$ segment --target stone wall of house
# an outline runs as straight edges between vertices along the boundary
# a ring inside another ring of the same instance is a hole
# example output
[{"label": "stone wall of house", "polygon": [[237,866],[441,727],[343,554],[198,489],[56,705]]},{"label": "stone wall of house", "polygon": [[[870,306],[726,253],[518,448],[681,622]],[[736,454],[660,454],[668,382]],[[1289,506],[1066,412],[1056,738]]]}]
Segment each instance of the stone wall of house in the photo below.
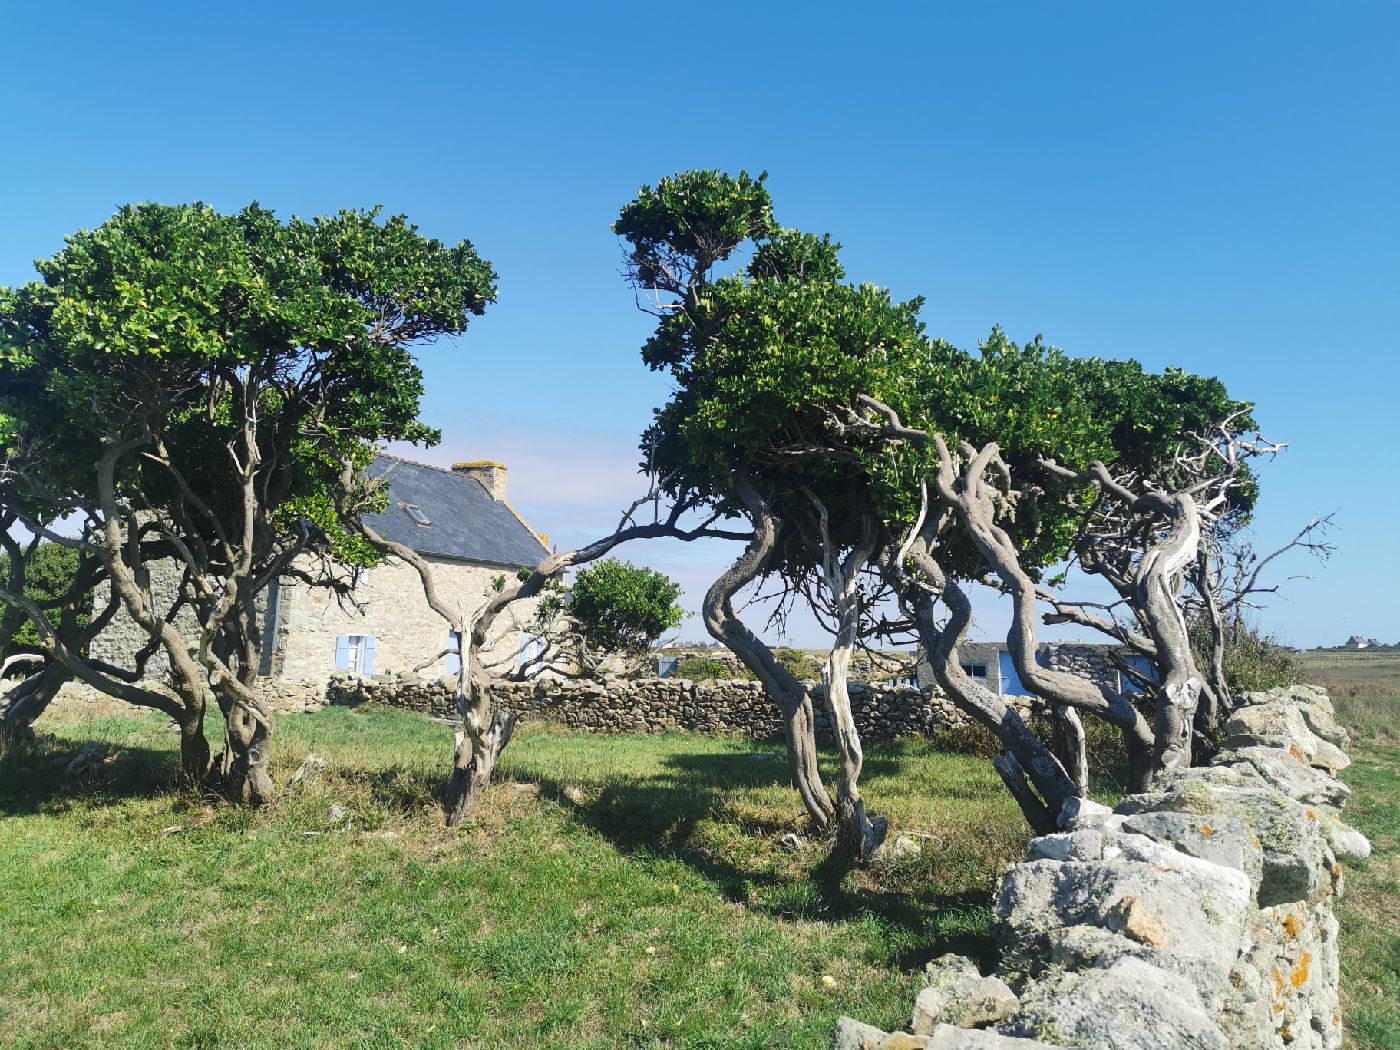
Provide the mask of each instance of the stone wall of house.
[{"label": "stone wall of house", "polygon": [[1116,690],[1120,688],[1120,673],[1113,657],[1114,651],[1126,654],[1126,650],[1111,646],[1081,643],[1063,642],[1059,643],[1042,643],[1037,652],[1037,659],[1050,669],[1075,674],[1091,681],[1098,686]]},{"label": "stone wall of house", "polygon": [[[135,654],[149,641],[148,635],[127,613],[124,608],[119,608],[106,628],[95,637],[88,648],[91,657],[128,670],[135,668]],[[182,578],[181,567],[172,558],[148,564],[151,592],[157,612],[163,617],[168,614],[178,595]],[[184,638],[190,641],[192,650],[197,641],[199,629],[192,611],[187,606],[176,614],[175,624]],[[147,660],[145,667],[146,677],[152,680],[162,679],[170,667],[168,658],[163,649],[158,648]],[[111,593],[109,582],[98,585],[94,595],[94,611],[105,610]]]},{"label": "stone wall of house", "polygon": [[[737,680],[692,682],[684,679],[615,679],[604,682],[543,680],[527,683],[507,683],[499,686],[498,703],[528,717],[548,718],[574,728],[598,732],[648,733],[673,729],[714,733],[737,733],[757,739],[773,739],[782,736],[782,716],[757,682]],[[885,688],[853,684],[850,691],[854,716],[862,737],[866,742],[931,735],[967,724],[966,716],[940,695],[910,687]],[[444,718],[455,718],[454,681],[450,678],[425,678],[410,674],[385,674],[367,678],[351,675],[334,675],[324,693],[328,701],[336,704],[381,703]],[[818,735],[830,735],[830,715],[821,700],[822,688],[814,684]]]},{"label": "stone wall of house", "polygon": [[[259,672],[298,691],[306,682],[322,687],[335,671],[337,639],[343,635],[368,635],[376,638],[374,672],[404,671],[417,666],[448,647],[449,633],[445,622],[428,607],[417,572],[405,563],[393,559],[363,575],[355,589],[355,603],[338,601],[334,593],[285,577],[258,599],[258,614],[264,642]],[[446,602],[470,612],[480,608],[494,591],[494,580],[515,570],[429,557],[440,594]],[[124,668],[134,667],[134,655],[147,641],[146,633],[121,609],[90,645],[93,656]],[[522,629],[534,615],[536,601],[515,603],[501,622],[484,657],[505,670],[514,670],[525,634]],[[164,616],[174,602],[182,579],[178,564],[171,559],[149,565],[152,590],[157,610]],[[177,614],[176,625],[193,646],[200,631],[192,613],[186,608]],[[155,681],[162,679],[170,666],[164,652],[159,650],[146,663],[146,678]],[[95,596],[95,609],[105,608],[108,592],[104,583]],[[434,665],[440,674],[449,670],[445,656]]]},{"label": "stone wall of house", "polygon": [[1112,811],[1090,802],[1066,808],[1059,833],[1034,839],[1024,861],[1007,869],[996,898],[997,931],[1004,950],[997,973],[983,977],[971,960],[949,955],[930,963],[907,1032],[889,1033],[847,1018],[838,1023],[833,1050],[1042,1050],[1054,1047],[1105,1050],[1334,1050],[1342,1045],[1336,900],[1344,886],[1342,862],[1369,855],[1367,839],[1339,819],[1349,791],[1336,777],[1347,764],[1346,736],[1323,689],[1299,686],[1246,695],[1228,724],[1226,747],[1212,766],[1166,775],[1151,793],[1130,796]]},{"label": "stone wall of house", "polygon": [[[1111,645],[1066,641],[1062,642],[1041,642],[1037,648],[1037,662],[1046,667],[1075,674],[1088,679],[1098,686],[1116,690],[1120,687],[1119,670],[1114,658],[1128,653],[1125,648]],[[966,642],[960,649],[960,660],[965,665],[985,667],[987,686],[1001,693],[1009,684],[1002,681],[1002,656],[1007,647],[1003,642]],[[917,659],[916,672],[919,683],[927,687],[936,682],[931,665],[921,656]]]},{"label": "stone wall of house", "polygon": [[[427,604],[417,572],[408,564],[394,558],[363,574],[355,589],[356,605],[339,601],[330,591],[283,579],[277,601],[280,612],[274,676],[292,682],[325,682],[335,673],[336,640],[343,635],[369,635],[376,639],[373,673],[408,672],[443,651],[449,644],[449,627]],[[439,594],[446,603],[469,613],[481,608],[495,591],[494,582],[502,576],[513,577],[515,570],[427,556]],[[514,603],[500,621],[484,658],[505,670],[515,670],[526,625],[533,618],[536,601]],[[427,671],[448,672],[447,658],[442,657]]]}]

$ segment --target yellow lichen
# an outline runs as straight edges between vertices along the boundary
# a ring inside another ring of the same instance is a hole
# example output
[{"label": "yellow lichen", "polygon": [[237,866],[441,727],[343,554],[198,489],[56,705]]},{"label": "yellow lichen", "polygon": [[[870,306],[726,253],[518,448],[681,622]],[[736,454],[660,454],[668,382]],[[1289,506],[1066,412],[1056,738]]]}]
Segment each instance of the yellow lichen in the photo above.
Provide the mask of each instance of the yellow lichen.
[{"label": "yellow lichen", "polygon": [[1202,825],[1200,830],[1202,835],[1209,837],[1215,835],[1215,830],[1208,824]]},{"label": "yellow lichen", "polygon": [[1302,928],[1302,922],[1295,916],[1291,915],[1284,919],[1283,925],[1286,931],[1291,938],[1297,938]]},{"label": "yellow lichen", "polygon": [[1305,951],[1294,968],[1291,975],[1290,982],[1294,989],[1299,989],[1308,979],[1309,970],[1310,954]]}]

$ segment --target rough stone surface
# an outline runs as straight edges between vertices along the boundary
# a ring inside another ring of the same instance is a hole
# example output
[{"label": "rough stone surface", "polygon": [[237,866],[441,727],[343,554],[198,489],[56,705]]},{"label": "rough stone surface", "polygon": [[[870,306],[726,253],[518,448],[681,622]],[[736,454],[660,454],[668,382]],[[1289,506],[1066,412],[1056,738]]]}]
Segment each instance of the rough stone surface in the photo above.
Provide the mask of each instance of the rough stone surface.
[{"label": "rough stone surface", "polygon": [[830,1050],[876,1050],[888,1035],[885,1031],[848,1017],[841,1017],[838,1021],[833,1034]]},{"label": "rough stone surface", "polygon": [[910,1030],[917,1035],[928,1035],[941,1024],[950,1024],[962,1028],[976,1028],[991,1025],[1011,1017],[1019,1006],[1017,996],[999,977],[983,977],[974,963],[964,957],[944,956],[927,967],[928,986],[916,998]]},{"label": "rough stone surface", "polygon": [[1227,1050],[1229,1044],[1222,1029],[1205,1009],[1192,986],[1182,978],[1142,960],[1124,957],[1106,968],[1058,975],[1040,983],[1029,996],[1011,1028],[1015,1034],[1035,1036],[1067,1046],[1114,1050]]},{"label": "rough stone surface", "polygon": [[1060,1050],[1050,1045],[1035,1039],[1018,1038],[983,1030],[967,1030],[948,1025],[939,1025],[928,1038],[924,1050]]},{"label": "rough stone surface", "polygon": [[[650,733],[672,730],[740,734],[756,739],[781,739],[783,732],[782,714],[756,681],[739,680],[693,681],[675,678],[580,680],[550,679],[521,683],[503,683],[496,689],[499,703],[525,717],[545,718],[591,732]],[[850,689],[853,714],[862,739],[868,742],[937,734],[968,725],[967,717],[936,691],[904,686],[878,686],[852,682]],[[411,673],[388,673],[369,678],[337,673],[323,689],[303,684],[301,697],[334,704],[380,703],[450,719],[456,716],[454,678],[421,677]],[[812,683],[818,737],[831,738],[831,721],[820,684]],[[284,682],[279,688],[291,710],[299,709],[290,695],[295,689]]]},{"label": "rough stone surface", "polygon": [[1006,984],[1008,1012],[984,1029],[986,1013],[950,1009],[960,994],[986,980],[969,961],[947,956],[929,965],[929,984],[916,1003],[913,1028],[928,1048],[1051,1046],[1123,1050],[1337,1050],[1343,1043],[1338,1001],[1339,957],[1334,903],[1342,888],[1341,860],[1365,858],[1370,844],[1339,817],[1348,792],[1334,776],[1349,763],[1341,750],[1347,739],[1323,690],[1301,686],[1246,695],[1228,723],[1229,743],[1213,765],[1162,776],[1152,792],[1128,797],[1113,811],[1085,802],[1062,813],[1063,832],[1033,839],[1023,862],[1009,867],[998,890],[996,930],[1004,948],[997,976]]}]

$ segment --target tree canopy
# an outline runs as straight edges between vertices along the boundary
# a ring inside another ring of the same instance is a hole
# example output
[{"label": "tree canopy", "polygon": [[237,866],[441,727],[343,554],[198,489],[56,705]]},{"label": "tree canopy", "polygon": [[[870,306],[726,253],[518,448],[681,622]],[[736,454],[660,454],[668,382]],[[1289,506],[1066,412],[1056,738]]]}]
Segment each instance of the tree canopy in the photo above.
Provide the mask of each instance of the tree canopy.
[{"label": "tree canopy", "polygon": [[[363,467],[379,442],[432,442],[438,434],[417,419],[423,379],[413,348],[437,336],[460,332],[495,299],[495,273],[466,241],[450,247],[424,236],[401,215],[385,219],[375,210],[284,221],[255,204],[229,215],[203,204],[126,206],[102,226],[70,235],[60,253],[36,264],[41,280],[0,292],[0,436],[4,442],[3,507],[35,531],[64,515],[76,514],[86,533],[80,544],[96,554],[128,613],[167,650],[192,723],[202,718],[203,696],[212,688],[227,718],[247,718],[271,732],[250,685],[258,642],[255,597],[278,574],[305,570],[297,555],[317,554],[326,570],[311,581],[331,583],[337,563],[373,560],[375,551],[346,526],[346,462]],[[143,564],[146,555],[175,557],[187,575],[179,598],[193,609],[202,630],[195,656],[150,604]]]}]

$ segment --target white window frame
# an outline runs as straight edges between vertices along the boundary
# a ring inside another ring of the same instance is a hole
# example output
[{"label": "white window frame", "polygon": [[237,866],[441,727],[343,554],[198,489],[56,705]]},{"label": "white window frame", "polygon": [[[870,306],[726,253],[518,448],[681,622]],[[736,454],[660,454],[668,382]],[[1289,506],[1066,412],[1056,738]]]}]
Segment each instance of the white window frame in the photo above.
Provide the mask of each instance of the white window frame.
[{"label": "white window frame", "polygon": [[341,640],[345,640],[346,667],[336,669],[363,676],[373,675],[373,654],[377,648],[375,636],[364,634],[349,634],[338,637],[336,641],[338,663]]}]

